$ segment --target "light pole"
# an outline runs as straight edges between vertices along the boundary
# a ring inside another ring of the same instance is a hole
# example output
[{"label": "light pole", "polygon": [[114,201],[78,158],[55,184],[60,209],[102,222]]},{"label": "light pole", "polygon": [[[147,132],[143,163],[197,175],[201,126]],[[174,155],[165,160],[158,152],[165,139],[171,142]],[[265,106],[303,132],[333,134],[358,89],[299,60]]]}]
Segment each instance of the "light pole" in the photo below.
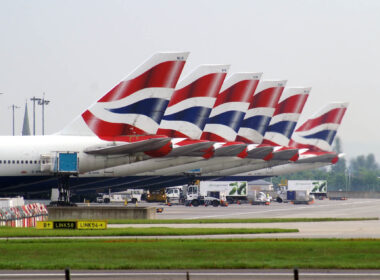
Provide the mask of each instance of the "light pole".
[{"label": "light pole", "polygon": [[42,135],[44,135],[44,110],[46,104],[47,106],[50,102],[50,100],[46,100],[45,97],[45,93],[43,93],[43,98],[38,101],[38,104],[41,105],[42,105]]},{"label": "light pole", "polygon": [[41,100],[41,98],[37,98],[34,95],[34,97],[29,99],[32,101],[33,101],[33,135],[35,135],[35,103],[36,101],[40,102]]},{"label": "light pole", "polygon": [[15,136],[15,109],[19,109],[21,107],[19,107],[14,104],[13,103],[10,107],[12,110],[12,128],[13,136]]}]

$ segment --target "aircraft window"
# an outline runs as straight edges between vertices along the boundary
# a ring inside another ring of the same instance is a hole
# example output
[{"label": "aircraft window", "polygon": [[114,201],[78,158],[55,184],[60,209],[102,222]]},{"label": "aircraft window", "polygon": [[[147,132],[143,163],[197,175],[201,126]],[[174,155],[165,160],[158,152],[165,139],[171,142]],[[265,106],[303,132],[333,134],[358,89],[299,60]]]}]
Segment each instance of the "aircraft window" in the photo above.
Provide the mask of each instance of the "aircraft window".
[{"label": "aircraft window", "polygon": [[45,164],[45,161],[42,161],[42,164]]},{"label": "aircraft window", "polygon": [[16,163],[19,164],[19,160],[17,160]]},{"label": "aircraft window", "polygon": [[23,164],[24,164],[24,161],[22,159],[20,163]]},{"label": "aircraft window", "polygon": [[37,161],[35,159],[34,164],[37,164]]},{"label": "aircraft window", "polygon": [[8,160],[8,164],[12,163],[10,162],[12,161]]},{"label": "aircraft window", "polygon": [[25,164],[28,164],[28,160],[27,161],[26,159]]},{"label": "aircraft window", "polygon": [[2,162],[2,160],[0,160],[0,165]]},{"label": "aircraft window", "polygon": [[15,164],[15,160],[12,160],[12,164]]}]

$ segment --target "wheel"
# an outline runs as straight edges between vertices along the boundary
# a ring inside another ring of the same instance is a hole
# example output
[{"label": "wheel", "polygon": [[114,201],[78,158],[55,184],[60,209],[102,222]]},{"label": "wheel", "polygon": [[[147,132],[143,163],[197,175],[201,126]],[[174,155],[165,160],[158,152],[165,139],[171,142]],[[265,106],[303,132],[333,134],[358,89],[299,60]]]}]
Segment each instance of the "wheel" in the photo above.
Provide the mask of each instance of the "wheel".
[{"label": "wheel", "polygon": [[135,204],[137,201],[137,199],[136,198],[132,198],[131,202]]},{"label": "wheel", "polygon": [[212,202],[212,206],[217,207],[219,206],[220,202],[216,200],[213,200]]},{"label": "wheel", "polygon": [[198,207],[199,205],[199,201],[194,199],[191,203],[193,205],[191,206]]},{"label": "wheel", "polygon": [[284,201],[279,197],[277,197],[276,200],[278,203],[282,203]]}]

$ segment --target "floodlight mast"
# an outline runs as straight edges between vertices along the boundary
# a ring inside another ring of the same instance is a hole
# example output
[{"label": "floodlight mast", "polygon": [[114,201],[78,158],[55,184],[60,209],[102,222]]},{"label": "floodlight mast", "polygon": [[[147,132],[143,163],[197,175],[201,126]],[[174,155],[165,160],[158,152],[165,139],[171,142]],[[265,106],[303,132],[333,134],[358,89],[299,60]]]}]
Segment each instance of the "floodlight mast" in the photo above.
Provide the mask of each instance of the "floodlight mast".
[{"label": "floodlight mast", "polygon": [[45,97],[45,93],[43,93],[43,98],[38,101],[38,105],[41,105],[42,107],[42,135],[44,135],[44,115],[45,105],[48,105],[50,102],[50,100],[46,100]]}]

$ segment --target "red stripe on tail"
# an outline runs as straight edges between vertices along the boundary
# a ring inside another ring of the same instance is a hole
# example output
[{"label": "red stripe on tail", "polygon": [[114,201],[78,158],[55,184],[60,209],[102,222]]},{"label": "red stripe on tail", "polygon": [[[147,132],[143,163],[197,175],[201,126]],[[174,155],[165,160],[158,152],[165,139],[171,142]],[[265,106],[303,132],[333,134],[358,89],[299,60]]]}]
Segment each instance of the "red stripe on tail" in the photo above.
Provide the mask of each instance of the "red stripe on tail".
[{"label": "red stripe on tail", "polygon": [[159,64],[155,66],[138,76],[133,79],[121,82],[117,85],[114,88],[97,102],[109,102],[119,100],[124,98],[142,89],[154,87],[175,88],[180,75],[186,61],[168,61]]}]

